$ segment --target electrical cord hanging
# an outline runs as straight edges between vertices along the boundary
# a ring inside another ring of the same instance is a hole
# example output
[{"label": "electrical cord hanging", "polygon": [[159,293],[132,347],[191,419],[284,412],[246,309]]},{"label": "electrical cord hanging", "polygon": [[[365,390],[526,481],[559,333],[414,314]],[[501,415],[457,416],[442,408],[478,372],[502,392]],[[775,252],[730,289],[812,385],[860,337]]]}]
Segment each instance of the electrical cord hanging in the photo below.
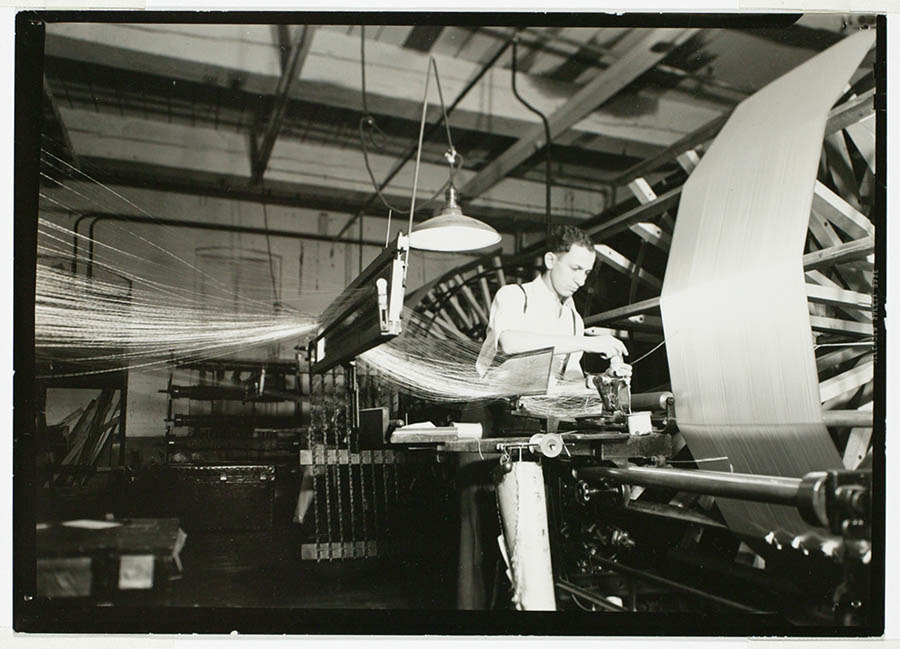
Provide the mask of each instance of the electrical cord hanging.
[{"label": "electrical cord hanging", "polygon": [[[383,194],[372,169],[369,154],[371,150],[383,150],[386,140],[386,135],[378,125],[368,106],[367,95],[365,52],[365,27],[362,25],[360,45],[361,69],[361,85],[363,116],[359,120],[358,128],[360,143],[366,169],[376,194],[386,208],[401,214],[408,214],[410,210],[405,210],[391,204]],[[450,167],[450,177],[428,200],[421,204],[420,208],[427,206],[442,197],[454,180],[455,174],[462,168],[463,158],[454,147],[435,58],[430,56],[426,80],[426,95],[432,66],[434,71],[449,148],[445,155]]]},{"label": "electrical cord hanging", "polygon": [[517,66],[517,57],[518,33],[513,39],[512,46],[511,85],[514,96],[529,110],[539,116],[542,121],[545,133],[545,202],[546,236],[549,241],[551,225],[551,199],[552,177],[552,137],[548,119],[543,113],[528,102],[519,94],[516,86]]}]

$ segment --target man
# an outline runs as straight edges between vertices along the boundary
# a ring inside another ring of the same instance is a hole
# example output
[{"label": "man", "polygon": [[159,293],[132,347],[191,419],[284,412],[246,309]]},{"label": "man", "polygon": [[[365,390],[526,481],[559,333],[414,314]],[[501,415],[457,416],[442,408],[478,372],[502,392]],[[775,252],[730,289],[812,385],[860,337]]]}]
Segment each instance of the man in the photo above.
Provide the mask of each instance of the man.
[{"label": "man", "polygon": [[[585,232],[573,226],[564,225],[551,228],[543,260],[545,268],[539,277],[525,284],[504,286],[495,295],[491,308],[487,332],[476,366],[477,373],[484,375],[490,367],[497,350],[510,354],[554,347],[553,377],[581,381],[584,377],[580,362],[583,353],[597,353],[607,358],[627,356],[627,350],[622,342],[610,335],[594,335],[595,329],[585,329],[583,320],[575,308],[572,295],[583,286],[595,263],[594,244]],[[461,527],[457,602],[460,609],[484,608],[487,604],[484,569],[482,562],[482,547],[496,536],[496,512],[477,502],[485,500],[485,485],[489,484],[478,464],[484,469],[496,465],[496,459],[476,464],[479,455],[467,456],[460,457],[460,483]],[[495,433],[495,422],[483,408],[480,418],[486,435]]]},{"label": "man", "polygon": [[554,376],[578,381],[584,377],[579,363],[584,352],[598,353],[606,358],[628,355],[624,343],[609,335],[593,335],[594,329],[585,330],[583,320],[576,310],[572,296],[585,282],[594,265],[596,256],[592,242],[587,234],[574,226],[557,226],[552,228],[544,258],[545,269],[539,277],[525,284],[504,286],[497,293],[492,303],[487,332],[476,366],[480,375],[486,372],[497,349],[509,355],[553,346],[555,353]]}]

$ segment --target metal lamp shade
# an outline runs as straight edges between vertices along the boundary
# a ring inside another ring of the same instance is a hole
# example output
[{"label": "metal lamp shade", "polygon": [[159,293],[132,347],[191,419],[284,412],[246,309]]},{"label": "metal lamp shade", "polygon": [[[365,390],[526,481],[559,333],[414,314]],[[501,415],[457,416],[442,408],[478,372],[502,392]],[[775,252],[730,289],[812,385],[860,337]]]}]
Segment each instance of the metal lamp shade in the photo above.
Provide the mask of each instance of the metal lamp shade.
[{"label": "metal lamp shade", "polygon": [[455,252],[474,250],[488,247],[501,242],[501,235],[492,227],[476,219],[464,215],[453,199],[438,215],[419,224],[412,231],[410,237],[410,246],[421,250]]}]

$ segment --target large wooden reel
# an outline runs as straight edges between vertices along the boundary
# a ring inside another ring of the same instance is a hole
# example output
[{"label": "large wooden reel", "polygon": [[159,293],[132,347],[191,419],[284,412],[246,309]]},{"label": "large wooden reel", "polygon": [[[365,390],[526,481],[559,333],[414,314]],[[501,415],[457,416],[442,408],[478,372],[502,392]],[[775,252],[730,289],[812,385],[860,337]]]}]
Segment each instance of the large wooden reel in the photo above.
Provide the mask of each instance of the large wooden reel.
[{"label": "large wooden reel", "polygon": [[[873,406],[874,348],[873,304],[874,274],[875,137],[874,89],[850,91],[829,115],[810,218],[804,261],[811,323],[815,338],[821,400],[827,421],[830,411],[839,411],[845,426],[832,426],[835,440],[848,468],[856,467],[870,448],[872,427],[866,420]],[[594,313],[582,311],[586,325],[608,327],[642,350],[663,340],[659,298],[682,185],[701,159],[706,145],[724,123],[724,118],[679,141],[656,158],[641,164],[622,175],[622,184],[628,186],[629,197],[583,225],[597,242],[598,263],[621,274],[628,284],[627,306]],[[409,296],[406,304],[421,317],[410,333],[417,335],[475,340],[483,339],[493,294],[504,284],[530,281],[539,270],[540,245],[517,254],[484,258],[452,270]],[[679,166],[653,189],[644,177],[674,162]]]}]

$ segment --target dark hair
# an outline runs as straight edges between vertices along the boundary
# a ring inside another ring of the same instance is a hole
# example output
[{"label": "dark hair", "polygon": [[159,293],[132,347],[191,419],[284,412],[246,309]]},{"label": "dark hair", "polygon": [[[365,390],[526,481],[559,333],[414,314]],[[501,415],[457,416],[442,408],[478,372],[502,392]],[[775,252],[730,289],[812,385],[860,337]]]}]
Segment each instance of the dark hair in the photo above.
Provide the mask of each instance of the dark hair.
[{"label": "dark hair", "polygon": [[573,245],[579,245],[593,251],[593,242],[588,234],[579,228],[571,225],[556,225],[551,227],[549,237],[547,241],[546,250],[558,254],[563,254],[569,251]]}]

